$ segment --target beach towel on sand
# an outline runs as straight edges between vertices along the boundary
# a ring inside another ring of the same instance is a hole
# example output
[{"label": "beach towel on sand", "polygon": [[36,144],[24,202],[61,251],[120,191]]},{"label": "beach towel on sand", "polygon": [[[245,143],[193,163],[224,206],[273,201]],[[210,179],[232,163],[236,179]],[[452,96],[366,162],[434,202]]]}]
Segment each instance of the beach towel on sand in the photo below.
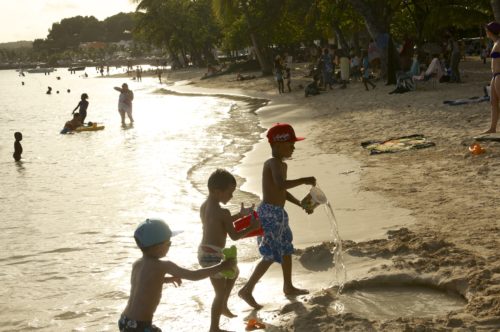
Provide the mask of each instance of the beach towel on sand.
[{"label": "beach towel on sand", "polygon": [[473,138],[477,141],[491,141],[500,142],[500,133],[491,133],[489,134],[482,134],[478,136],[476,136]]},{"label": "beach towel on sand", "polygon": [[489,101],[490,100],[489,96],[485,96],[481,97],[473,97],[466,99],[446,100],[442,102],[451,106],[477,103]]},{"label": "beach towel on sand", "polygon": [[383,141],[377,141],[373,140],[369,141],[365,141],[361,143],[361,146],[366,149],[369,150],[371,155],[376,154],[387,153],[391,153],[410,150],[413,149],[420,149],[435,146],[435,143],[427,140],[423,135],[419,134],[404,136],[396,138],[391,138],[387,140]]}]

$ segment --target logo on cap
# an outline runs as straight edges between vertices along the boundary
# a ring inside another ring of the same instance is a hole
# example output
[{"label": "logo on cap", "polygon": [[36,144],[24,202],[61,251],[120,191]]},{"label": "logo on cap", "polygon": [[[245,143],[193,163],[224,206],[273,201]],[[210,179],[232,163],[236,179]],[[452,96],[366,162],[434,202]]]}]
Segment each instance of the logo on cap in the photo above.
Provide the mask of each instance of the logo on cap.
[{"label": "logo on cap", "polygon": [[284,123],[277,123],[268,130],[267,136],[269,143],[278,142],[294,142],[299,141],[305,139],[302,137],[296,137],[294,130],[291,125]]}]

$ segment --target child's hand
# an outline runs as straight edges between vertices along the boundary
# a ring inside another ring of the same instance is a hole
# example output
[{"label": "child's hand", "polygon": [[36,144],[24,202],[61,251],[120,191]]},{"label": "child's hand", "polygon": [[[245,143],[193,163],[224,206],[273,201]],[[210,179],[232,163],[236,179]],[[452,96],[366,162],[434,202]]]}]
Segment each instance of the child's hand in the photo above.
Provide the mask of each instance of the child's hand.
[{"label": "child's hand", "polygon": [[225,270],[230,270],[235,268],[237,263],[236,259],[232,258],[230,258],[221,262],[220,264],[224,271]]},{"label": "child's hand", "polygon": [[314,211],[314,209],[308,208],[306,208],[302,207],[307,214],[312,214]]},{"label": "child's hand", "polygon": [[174,284],[175,287],[179,287],[182,283],[182,279],[177,277],[165,277],[164,279],[164,283],[170,283]]},{"label": "child's hand", "polygon": [[304,184],[315,186],[316,184],[316,178],[314,177],[304,177],[306,178],[302,178]]},{"label": "child's hand", "polygon": [[244,203],[241,203],[240,214],[241,217],[246,216],[250,214],[254,211],[255,205],[256,204],[252,204],[252,206],[248,208],[246,208],[244,207]]}]

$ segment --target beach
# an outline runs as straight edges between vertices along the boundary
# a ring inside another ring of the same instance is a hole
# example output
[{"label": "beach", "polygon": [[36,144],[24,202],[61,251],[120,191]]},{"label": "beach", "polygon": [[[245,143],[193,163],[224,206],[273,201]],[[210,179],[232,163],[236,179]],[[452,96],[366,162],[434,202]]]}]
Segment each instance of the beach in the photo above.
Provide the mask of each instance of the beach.
[{"label": "beach", "polygon": [[[396,86],[385,86],[380,80],[374,90],[366,91],[360,82],[351,82],[345,90],[337,88],[306,99],[302,88],[311,80],[304,77],[307,69],[305,64],[297,64],[292,71],[292,92],[279,95],[273,77],[260,77],[246,81],[236,81],[233,73],[199,81],[204,71],[197,70],[173,72],[166,75],[169,82],[182,81],[167,87],[177,92],[218,93],[236,94],[271,100],[269,104],[258,111],[260,126],[267,128],[275,122],[287,122],[293,125],[298,135],[307,137],[304,142],[299,142],[293,160],[289,161],[289,178],[315,175],[322,190],[328,195],[336,213],[346,261],[347,277],[344,292],[375,287],[390,289],[394,287],[425,287],[465,299],[463,307],[424,317],[408,315],[384,319],[379,319],[349,312],[339,312],[334,305],[337,295],[335,287],[315,292],[292,301],[284,300],[272,315],[264,316],[269,324],[279,330],[302,331],[331,331],[338,330],[369,331],[500,330],[500,310],[499,209],[496,205],[500,171],[500,147],[498,142],[480,142],[486,153],[474,155],[468,149],[476,136],[489,127],[490,107],[488,102],[451,106],[442,101],[483,96],[483,87],[489,83],[490,73],[489,64],[483,65],[478,59],[468,58],[460,64],[464,83],[424,85],[415,91],[402,94],[389,94]],[[429,148],[373,155],[361,147],[361,141],[382,140],[420,133],[436,145]],[[261,168],[264,160],[269,157],[268,143],[263,138],[245,157],[236,173],[246,179],[242,188],[260,195]],[[304,219],[303,211],[289,206],[290,220]],[[295,235],[304,232],[305,226],[291,224]],[[293,192],[298,197],[308,192],[304,188]]]}]

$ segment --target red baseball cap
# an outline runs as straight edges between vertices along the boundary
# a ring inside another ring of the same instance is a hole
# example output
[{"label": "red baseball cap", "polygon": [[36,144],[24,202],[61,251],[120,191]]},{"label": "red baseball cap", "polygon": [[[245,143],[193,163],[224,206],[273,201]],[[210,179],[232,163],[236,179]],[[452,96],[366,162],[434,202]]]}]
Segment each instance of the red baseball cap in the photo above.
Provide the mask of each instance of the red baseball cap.
[{"label": "red baseball cap", "polygon": [[269,129],[266,135],[269,143],[278,142],[293,142],[300,141],[306,139],[303,137],[296,137],[294,130],[291,125],[284,123],[277,123]]}]

